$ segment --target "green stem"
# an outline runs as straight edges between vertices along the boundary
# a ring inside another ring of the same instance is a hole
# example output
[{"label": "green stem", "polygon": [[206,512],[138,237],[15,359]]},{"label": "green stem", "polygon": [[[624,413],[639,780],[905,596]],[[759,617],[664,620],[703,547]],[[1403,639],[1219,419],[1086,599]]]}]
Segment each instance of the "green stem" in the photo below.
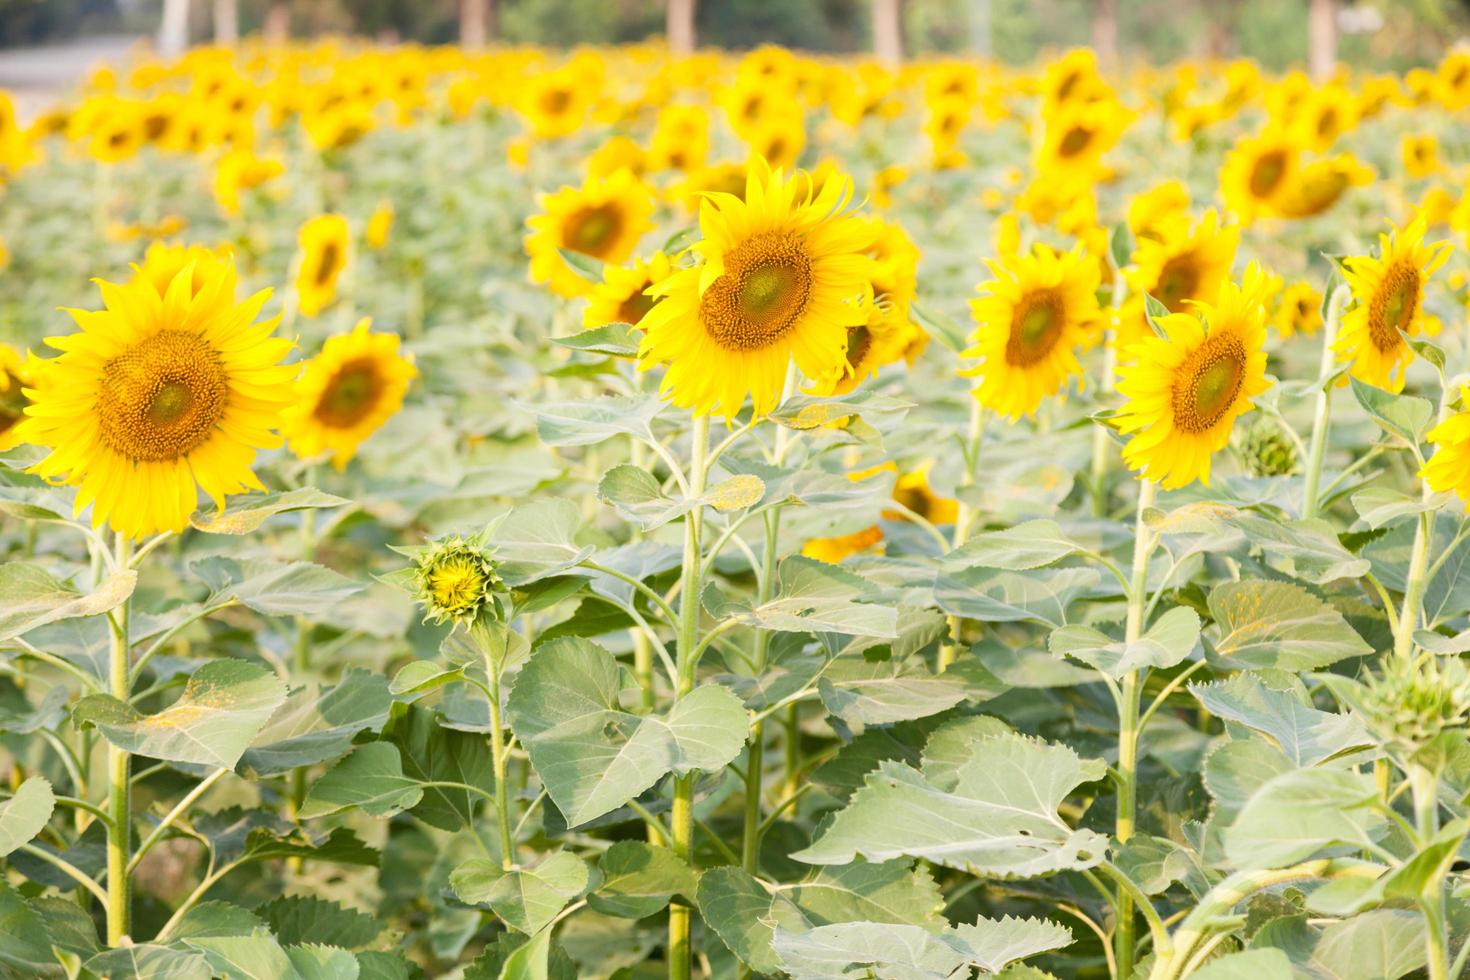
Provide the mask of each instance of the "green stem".
[{"label": "green stem", "polygon": [[[109,743],[107,750],[109,782],[107,837],[107,891],[106,914],[107,938],[110,946],[118,946],[131,931],[131,889],[129,852],[131,827],[131,756],[127,751]],[[125,601],[108,615],[110,637],[109,690],[113,697],[126,703],[130,695],[130,669],[129,602]],[[116,539],[116,565],[125,569],[131,559],[131,541],[119,533]]]},{"label": "green stem", "polygon": [[[696,507],[686,515],[678,623],[676,700],[693,691],[695,668],[694,651],[697,643],[702,587],[701,538],[704,508]],[[693,839],[693,793],[696,774],[692,772],[675,779],[670,831],[674,853],[687,863],[692,863]],[[690,980],[692,968],[691,909],[685,903],[672,903],[669,910],[668,971],[670,980]],[[702,497],[706,489],[709,418],[703,415],[694,417],[691,429],[690,467],[688,475],[689,495],[694,498]]]},{"label": "green stem", "polygon": [[[1110,436],[1103,425],[1094,423],[1090,483],[1093,515],[1097,517],[1106,517],[1108,512],[1108,496],[1107,485],[1110,456]],[[1117,348],[1117,332],[1115,327],[1109,326],[1105,333],[1103,345],[1103,368],[1099,386],[1099,393],[1105,395],[1113,392],[1116,382]],[[1126,281],[1121,271],[1115,269],[1110,307],[1112,311],[1111,319],[1115,321],[1126,296]]]},{"label": "green stem", "polygon": [[1328,308],[1323,334],[1315,412],[1305,478],[1302,515],[1305,520],[1318,517],[1320,502],[1319,489],[1330,424],[1330,404],[1331,386],[1326,380],[1332,371],[1335,361],[1333,348],[1342,314],[1351,295],[1348,287],[1344,285],[1337,288],[1329,299]]},{"label": "green stem", "polygon": [[[964,470],[961,481],[951,547],[957,549],[967,541],[977,515],[974,509],[965,500],[964,490],[974,486],[977,481],[977,472],[985,425],[985,410],[977,398],[972,397],[967,434],[963,452]],[[951,614],[948,618],[949,641],[941,645],[938,657],[938,667],[942,671],[956,661],[960,653],[962,617]]]},{"label": "green stem", "polygon": [[[1448,930],[1445,911],[1443,874],[1438,874],[1432,882],[1427,882],[1418,902],[1426,924],[1427,973],[1429,980],[1447,980],[1451,977],[1448,941]],[[1438,772],[1421,765],[1410,764],[1409,779],[1415,816],[1416,831],[1422,847],[1434,839],[1439,831]]]},{"label": "green stem", "polygon": [[[631,631],[634,662],[634,675],[640,690],[640,706],[645,713],[653,711],[655,704],[654,672],[654,653],[651,639],[640,629],[634,627]],[[632,465],[641,469],[646,468],[647,458],[647,450],[641,440],[635,437],[630,439],[630,461]],[[641,539],[641,533],[634,536]],[[654,830],[650,826],[650,834]]]},{"label": "green stem", "polygon": [[[1137,775],[1141,673],[1135,670],[1124,675],[1121,684],[1117,776],[1118,791],[1115,835],[1120,843],[1126,843],[1134,833],[1136,821]],[[1156,485],[1146,478],[1139,483],[1134,545],[1125,632],[1125,644],[1135,643],[1143,634],[1148,564],[1152,549],[1152,534],[1145,520],[1145,512],[1153,505]],[[1120,889],[1116,899],[1117,928],[1115,938],[1115,954],[1120,977],[1132,976],[1135,953],[1134,900],[1128,891]]]},{"label": "green stem", "polygon": [[[745,781],[745,805],[741,855],[741,866],[751,876],[758,875],[761,822],[761,795],[764,772],[764,721],[756,720],[751,727]],[[780,520],[779,510],[772,510],[765,515],[762,563],[757,595],[758,604],[769,602],[773,595]],[[758,630],[754,639],[753,666],[756,677],[762,676],[766,669],[771,635],[769,631]]]}]

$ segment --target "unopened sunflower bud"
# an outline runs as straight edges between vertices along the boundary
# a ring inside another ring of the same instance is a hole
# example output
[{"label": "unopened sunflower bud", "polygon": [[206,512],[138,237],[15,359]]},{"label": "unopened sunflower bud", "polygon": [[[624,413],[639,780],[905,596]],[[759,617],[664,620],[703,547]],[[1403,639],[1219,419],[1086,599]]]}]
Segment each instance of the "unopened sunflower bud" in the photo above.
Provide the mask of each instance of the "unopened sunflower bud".
[{"label": "unopened sunflower bud", "polygon": [[1382,673],[1371,676],[1367,681],[1360,708],[1370,729],[1387,742],[1411,753],[1429,744],[1442,734],[1470,728],[1470,671],[1456,658],[1429,657],[1412,662],[1400,657],[1387,658]]},{"label": "unopened sunflower bud", "polygon": [[485,612],[497,619],[500,611],[496,595],[504,586],[497,573],[497,565],[490,551],[476,540],[455,536],[436,541],[418,556],[416,573],[418,600],[425,610],[425,619],[440,623],[450,621],[469,625]]},{"label": "unopened sunflower bud", "polygon": [[1246,430],[1241,438],[1239,447],[1247,470],[1253,477],[1287,476],[1297,471],[1299,459],[1296,444],[1278,419],[1267,415],[1260,415]]}]

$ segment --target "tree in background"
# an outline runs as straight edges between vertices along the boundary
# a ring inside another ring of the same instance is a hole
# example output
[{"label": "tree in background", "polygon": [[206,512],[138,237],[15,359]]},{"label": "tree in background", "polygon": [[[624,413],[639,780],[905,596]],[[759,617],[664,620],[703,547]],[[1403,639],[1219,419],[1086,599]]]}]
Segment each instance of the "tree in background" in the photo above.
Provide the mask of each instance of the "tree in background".
[{"label": "tree in background", "polygon": [[872,21],[873,51],[878,60],[890,69],[895,68],[903,61],[902,5],[901,0],[872,0]]},{"label": "tree in background", "polygon": [[1309,0],[1308,23],[1308,69],[1313,79],[1319,82],[1329,79],[1335,71],[1338,55],[1337,0]]}]

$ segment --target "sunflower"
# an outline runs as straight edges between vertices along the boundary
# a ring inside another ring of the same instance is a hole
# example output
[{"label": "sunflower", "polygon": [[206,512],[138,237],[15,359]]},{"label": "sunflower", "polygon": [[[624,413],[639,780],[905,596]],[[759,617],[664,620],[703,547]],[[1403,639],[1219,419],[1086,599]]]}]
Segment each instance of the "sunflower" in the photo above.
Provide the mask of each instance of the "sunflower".
[{"label": "sunflower", "polygon": [[1125,273],[1130,294],[1120,319],[1120,340],[1125,344],[1149,334],[1144,311],[1144,295],[1152,295],[1172,313],[1185,312],[1190,302],[1213,298],[1228,279],[1239,241],[1239,227],[1221,225],[1218,213],[1210,209],[1193,228],[1184,218],[1159,227],[1157,238],[1140,238],[1131,266]]},{"label": "sunflower", "polygon": [[1302,167],[1277,203],[1278,213],[1289,218],[1303,218],[1318,215],[1331,208],[1350,187],[1372,183],[1374,172],[1345,152],[1329,158],[1314,161]]},{"label": "sunflower", "polygon": [[29,400],[23,391],[34,383],[25,361],[15,349],[5,344],[0,344],[0,452],[12,449],[20,442],[18,428]]},{"label": "sunflower", "polygon": [[296,280],[300,313],[307,317],[315,316],[335,299],[339,277],[347,265],[349,254],[349,228],[345,217],[339,214],[324,214],[308,220],[300,229],[298,239],[300,249]]},{"label": "sunflower", "polygon": [[94,528],[106,523],[119,533],[134,540],[151,533],[184,529],[201,489],[223,509],[225,495],[263,487],[250,469],[256,450],[280,445],[276,430],[282,410],[290,403],[295,366],[281,364],[292,342],[272,336],[278,318],[254,322],[271,293],[267,289],[236,303],[236,276],[232,263],[224,258],[211,265],[206,282],[197,285],[195,263],[180,270],[162,293],[143,275],[122,286],[100,281],[103,311],[70,310],[80,332],[46,341],[63,354],[44,363],[44,384],[24,390],[30,400],[19,438],[52,450],[32,469],[43,477],[78,486],[76,512],[91,505]]},{"label": "sunflower", "polygon": [[1424,178],[1434,176],[1443,170],[1437,138],[1430,134],[1411,134],[1403,136],[1400,146],[1401,156],[1405,172],[1410,178]]},{"label": "sunflower", "polygon": [[794,167],[805,148],[807,139],[804,118],[799,108],[792,107],[778,112],[768,112],[760,124],[745,134],[753,158],[765,159],[772,167],[780,169]]},{"label": "sunflower", "polygon": [[839,564],[849,556],[871,551],[882,554],[884,537],[880,527],[875,525],[856,532],[834,537],[809,539],[802,547],[801,552],[803,556],[829,564]]},{"label": "sunflower", "polygon": [[192,267],[191,295],[197,295],[204,286],[221,276],[230,259],[230,251],[227,246],[214,250],[201,245],[170,245],[155,241],[148,246],[142,264],[135,267],[134,281],[144,280],[150,283],[158,294],[164,295],[178,274],[186,268]]},{"label": "sunflower", "polygon": [[392,202],[386,199],[379,202],[370,216],[365,228],[364,237],[366,244],[374,250],[381,250],[387,244],[395,218],[395,210]]},{"label": "sunflower", "polygon": [[1322,326],[1321,308],[1322,297],[1320,292],[1308,282],[1298,282],[1284,288],[1271,321],[1281,340],[1285,341],[1297,334],[1315,334]]},{"label": "sunflower", "polygon": [[588,89],[579,73],[569,66],[555,71],[532,75],[524,81],[524,88],[516,107],[529,124],[534,135],[539,139],[559,138],[577,132],[585,122],[595,94]]},{"label": "sunflower", "polygon": [[870,261],[863,253],[872,244],[866,227],[847,213],[854,188],[849,177],[830,178],[817,189],[800,171],[789,178],[757,158],[750,166],[744,198],[711,193],[700,207],[701,240],[691,247],[703,264],[676,272],[651,290],[661,300],[642,320],[647,332],[640,347],[640,369],[668,364],[661,388],[677,404],[702,414],[716,412],[733,418],[750,394],[757,415],[767,414],[779,400],[791,358],[809,380],[825,379],[845,364],[848,329],[866,324],[871,300]]},{"label": "sunflower", "polygon": [[590,294],[582,318],[584,326],[595,327],[610,323],[638,324],[660,299],[646,294],[649,287],[661,282],[673,273],[672,264],[667,254],[659,252],[648,260],[636,259],[631,266],[608,265],[604,267],[604,280],[595,286]]},{"label": "sunflower", "polygon": [[241,191],[252,189],[284,173],[284,164],[279,159],[258,157],[249,150],[238,149],[230,151],[223,156],[216,167],[213,187],[216,199],[223,211],[231,217],[241,212]]},{"label": "sunflower", "polygon": [[1148,190],[1133,197],[1129,203],[1126,214],[1127,225],[1136,237],[1161,238],[1161,231],[1165,226],[1175,222],[1187,214],[1191,201],[1187,188],[1179,180],[1166,180]]},{"label": "sunflower", "polygon": [[1066,173],[1076,175],[1093,175],[1100,169],[1102,156],[1116,144],[1133,119],[1132,113],[1114,101],[1108,100],[1083,104],[1066,103],[1047,116],[1043,139],[1037,158],[1037,170],[1044,173]]},{"label": "sunflower", "polygon": [[283,415],[282,430],[295,454],[305,459],[330,450],[334,466],[341,471],[355,454],[358,447],[399,410],[412,380],[418,375],[411,356],[399,354],[400,337],[393,333],[370,333],[370,318],[362,318],[350,333],[329,337],[319,354],[307,363],[296,385],[296,399]]},{"label": "sunflower", "polygon": [[1420,475],[1431,489],[1437,492],[1453,491],[1470,507],[1470,387],[1461,387],[1461,400],[1467,408],[1447,418],[1428,432],[1427,438],[1435,447],[1435,452],[1422,468]]},{"label": "sunflower", "polygon": [[1241,141],[1227,154],[1220,173],[1221,193],[1227,208],[1243,222],[1249,223],[1261,216],[1274,214],[1282,195],[1293,185],[1301,151],[1292,141],[1271,129],[1257,136]]},{"label": "sunflower", "polygon": [[541,199],[542,213],[528,219],[531,232],[524,241],[531,260],[530,271],[532,281],[549,284],[554,293],[571,298],[586,295],[594,286],[566,263],[559,250],[564,249],[586,255],[605,264],[621,264],[629,259],[641,238],[652,226],[650,219],[654,205],[651,189],[627,170],[620,170],[605,178],[591,177],[580,187],[565,187]]},{"label": "sunflower", "polygon": [[1356,304],[1343,316],[1341,329],[1333,347],[1339,358],[1350,362],[1350,373],[1364,382],[1395,392],[1403,389],[1404,371],[1415,355],[1403,336],[1418,334],[1422,325],[1422,304],[1426,279],[1449,258],[1450,246],[1446,241],[1425,245],[1426,221],[1420,214],[1405,227],[1387,235],[1380,235],[1378,255],[1351,257],[1343,260],[1344,274]]},{"label": "sunflower", "polygon": [[1131,436],[1122,453],[1126,464],[1170,490],[1198,480],[1209,484],[1211,454],[1227,446],[1236,417],[1254,408],[1250,400],[1267,389],[1263,299],[1268,288],[1265,275],[1252,264],[1240,285],[1227,281],[1220,286],[1215,304],[1196,302],[1193,312],[1167,315],[1158,322],[1165,337],[1149,336],[1133,344],[1116,388],[1126,399],[1114,422],[1120,431]]},{"label": "sunflower", "polygon": [[810,392],[820,396],[842,395],[850,392],[885,366],[903,359],[913,339],[907,315],[888,299],[879,299],[870,305],[868,323],[848,329],[845,359],[824,378],[816,380]]},{"label": "sunflower", "polygon": [[1034,413],[1045,397],[1058,391],[1068,378],[1082,372],[1076,351],[1086,345],[1100,315],[1096,294],[1100,281],[1100,268],[1079,247],[1061,254],[1039,244],[1030,255],[1013,255],[989,263],[994,278],[980,286],[980,296],[970,303],[978,327],[971,338],[974,345],[963,353],[981,362],[962,373],[982,379],[973,394],[985,406],[1013,420]]}]

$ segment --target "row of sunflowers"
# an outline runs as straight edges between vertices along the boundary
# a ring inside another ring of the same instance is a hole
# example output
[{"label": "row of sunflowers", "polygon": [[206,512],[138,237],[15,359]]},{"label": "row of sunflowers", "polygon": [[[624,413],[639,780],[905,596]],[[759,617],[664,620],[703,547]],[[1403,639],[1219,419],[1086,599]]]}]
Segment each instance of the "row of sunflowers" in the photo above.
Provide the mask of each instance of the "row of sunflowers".
[{"label": "row of sunflowers", "polygon": [[21,977],[834,977],[1459,977],[1470,959],[1470,673],[1470,339],[1470,51],[1400,75],[1270,76],[1243,59],[1104,72],[1084,49],[1024,69],[957,57],[887,66],[772,48],[674,57],[659,44],[573,50],[380,47],[337,42],[210,48],[96,70],[68,101],[25,121],[0,98],[0,737],[0,965]]}]

